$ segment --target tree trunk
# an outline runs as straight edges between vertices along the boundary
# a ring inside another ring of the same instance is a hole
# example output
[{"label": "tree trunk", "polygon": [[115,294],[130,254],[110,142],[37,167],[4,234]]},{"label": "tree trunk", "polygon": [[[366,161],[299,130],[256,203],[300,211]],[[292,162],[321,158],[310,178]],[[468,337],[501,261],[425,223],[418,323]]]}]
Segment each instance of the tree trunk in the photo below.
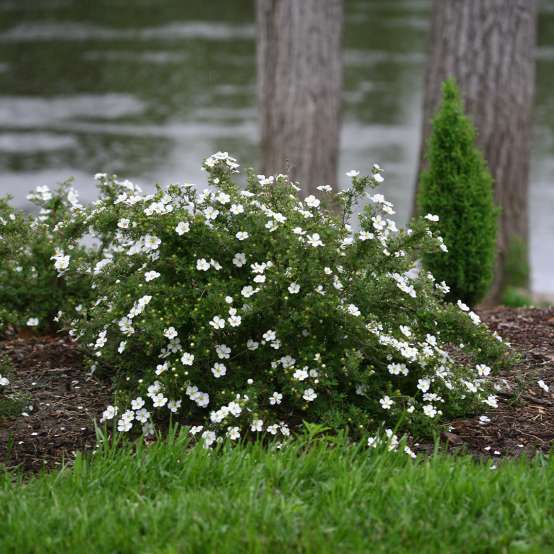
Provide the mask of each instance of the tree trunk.
[{"label": "tree trunk", "polygon": [[422,167],[425,144],[431,128],[431,120],[439,105],[441,94],[441,83],[448,77],[454,77],[459,85],[467,114],[472,118],[477,130],[477,142],[487,161],[495,182],[495,200],[500,208],[496,273],[490,296],[490,301],[497,301],[506,283],[506,264],[508,251],[515,252],[519,246],[524,246],[522,264],[527,262],[528,228],[528,195],[531,112],[534,89],[534,56],[536,17],[534,0],[433,0],[430,56],[426,75],[423,123],[419,173]]},{"label": "tree trunk", "polygon": [[257,49],[258,101],[260,110],[263,169],[266,174],[286,173],[293,179],[301,182],[303,195],[312,194],[318,185],[336,185],[339,133],[340,96],[342,83],[341,42],[343,11],[342,0],[257,0]]}]

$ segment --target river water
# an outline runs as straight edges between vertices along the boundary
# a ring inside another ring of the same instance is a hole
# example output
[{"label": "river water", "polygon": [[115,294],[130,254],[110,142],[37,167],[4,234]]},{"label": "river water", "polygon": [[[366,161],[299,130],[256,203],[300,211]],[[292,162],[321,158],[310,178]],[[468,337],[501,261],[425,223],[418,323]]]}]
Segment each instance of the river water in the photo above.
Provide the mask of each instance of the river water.
[{"label": "river water", "polygon": [[[201,185],[206,181],[200,169],[201,159],[217,150],[226,150],[238,157],[243,165],[257,166],[259,155],[255,99],[255,34],[253,0],[95,0],[0,0],[0,194],[11,193],[18,205],[24,206],[26,192],[37,185],[54,185],[72,175],[83,199],[94,198],[93,173],[112,172],[144,185],[187,181]],[[347,0],[345,13],[343,118],[339,176],[353,168],[363,171],[376,161],[386,170],[385,194],[397,205],[398,219],[403,224],[409,215],[419,144],[423,79],[430,4],[428,0]],[[537,56],[537,81],[531,187],[531,240],[532,286],[535,292],[554,293],[554,77],[554,0],[541,2]]]}]

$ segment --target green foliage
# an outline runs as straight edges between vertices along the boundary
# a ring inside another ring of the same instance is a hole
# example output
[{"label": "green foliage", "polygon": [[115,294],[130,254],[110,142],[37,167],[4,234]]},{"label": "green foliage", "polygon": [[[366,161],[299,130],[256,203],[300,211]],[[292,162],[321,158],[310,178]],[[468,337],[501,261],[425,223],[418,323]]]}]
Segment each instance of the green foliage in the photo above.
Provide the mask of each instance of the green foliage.
[{"label": "green foliage", "polygon": [[433,121],[433,126],[426,153],[429,168],[421,174],[419,203],[422,212],[438,215],[440,219],[438,227],[449,252],[444,256],[424,256],[425,266],[440,280],[446,281],[451,288],[449,297],[453,300],[460,299],[472,306],[484,298],[492,281],[494,271],[497,211],[493,202],[493,185],[492,178],[481,153],[475,145],[475,130],[469,119],[465,116],[457,87],[452,79],[443,84],[443,102]]},{"label": "green foliage", "polygon": [[331,447],[326,442],[297,440],[277,450],[258,443],[207,451],[199,445],[193,448],[185,433],[173,439],[125,448],[102,447],[92,458],[78,458],[74,467],[24,480],[11,473],[0,474],[0,552],[7,554],[25,553],[50,554],[81,552],[110,553],[288,553],[349,554],[383,553],[468,554],[533,552],[548,554],[554,550],[551,522],[554,516],[554,458],[502,460],[494,470],[491,462],[479,463],[469,457],[434,455],[415,462],[403,454],[342,441]]},{"label": "green foliage", "polygon": [[529,265],[529,258],[527,246],[523,240],[515,236],[512,236],[507,248],[505,264],[505,282],[508,287],[525,288],[529,285],[529,276],[530,272]]},{"label": "green foliage", "polygon": [[532,306],[533,300],[526,291],[512,287],[508,287],[504,292],[501,301],[504,306],[515,308]]},{"label": "green foliage", "polygon": [[54,331],[57,326],[54,320],[59,310],[73,309],[89,295],[88,281],[80,276],[68,279],[64,273],[56,270],[53,260],[58,253],[57,248],[70,250],[75,260],[83,260],[91,255],[92,251],[78,244],[76,238],[80,238],[81,232],[73,235],[63,223],[75,212],[81,210],[75,192],[67,181],[54,192],[45,187],[39,187],[28,197],[39,211],[38,215],[13,208],[9,202],[9,197],[0,198],[0,296],[0,337],[12,327],[28,327],[43,332]]},{"label": "green foliage", "polygon": [[[118,406],[106,409],[103,420],[117,419],[117,429],[151,431],[153,422],[171,416],[197,428],[207,446],[226,436],[286,436],[305,421],[357,433],[384,425],[428,429],[461,405],[472,410],[495,402],[486,384],[487,364],[499,359],[504,347],[466,306],[444,303],[445,284],[436,282],[431,274],[416,270],[419,258],[430,251],[439,252],[441,243],[430,222],[420,218],[408,229],[399,230],[388,216],[393,206],[377,193],[360,213],[360,232],[352,232],[351,220],[356,202],[383,178],[378,166],[366,177],[353,176],[352,186],[337,196],[322,188],[320,200],[311,196],[300,202],[296,185],[285,176],[268,177],[249,174],[246,191],[232,180],[239,164],[226,153],[217,153],[203,163],[213,189],[200,192],[193,187],[172,185],[147,196],[131,183],[100,175],[100,198],[91,209],[74,214],[72,226],[86,225],[103,243],[103,258],[97,263],[86,264],[67,260],[67,278],[89,275],[93,296],[70,321],[71,332],[89,352],[96,368],[116,382]],[[325,209],[324,204],[341,207],[342,213]]]}]

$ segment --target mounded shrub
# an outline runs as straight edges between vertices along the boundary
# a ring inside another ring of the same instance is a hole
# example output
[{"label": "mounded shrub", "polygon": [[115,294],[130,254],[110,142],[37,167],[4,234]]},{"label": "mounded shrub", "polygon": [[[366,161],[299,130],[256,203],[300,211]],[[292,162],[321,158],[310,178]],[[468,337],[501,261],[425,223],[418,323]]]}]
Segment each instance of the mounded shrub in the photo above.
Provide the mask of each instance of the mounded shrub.
[{"label": "mounded shrub", "polygon": [[422,213],[432,213],[439,217],[437,228],[444,240],[446,252],[444,256],[425,255],[423,259],[425,267],[431,271],[437,279],[446,281],[451,289],[448,297],[452,300],[460,299],[471,306],[483,299],[492,282],[495,264],[497,211],[493,202],[493,180],[482,155],[475,143],[475,132],[473,124],[464,114],[459,92],[454,80],[450,79],[443,84],[443,95],[441,107],[434,119],[426,155],[429,168],[421,173],[419,202]]},{"label": "mounded shrub", "polygon": [[[286,436],[304,420],[361,434],[387,423],[406,428],[427,427],[458,410],[497,403],[486,384],[489,367],[503,353],[503,346],[463,303],[449,304],[443,300],[449,286],[417,268],[419,258],[432,250],[439,256],[442,243],[432,218],[416,220],[410,228],[399,230],[388,216],[395,211],[382,195],[367,192],[384,178],[377,165],[367,177],[350,171],[351,187],[335,196],[330,187],[319,187],[320,198],[311,195],[301,201],[297,195],[299,188],[284,175],[268,176],[249,174],[245,191],[232,181],[240,166],[226,153],[216,153],[204,162],[211,189],[199,191],[192,185],[173,185],[146,196],[132,183],[97,174],[101,197],[89,211],[73,213],[67,228],[84,226],[103,241],[103,258],[95,264],[71,259],[60,274],[73,278],[88,276],[94,297],[76,313],[70,314],[72,333],[93,358],[95,370],[113,378],[118,390],[115,403],[104,411],[103,421],[113,421],[122,433],[137,429],[150,433],[156,420],[173,416],[199,433],[206,447],[226,436],[233,440],[249,435]],[[370,200],[359,216],[359,232],[350,227],[355,204],[367,195]]]},{"label": "mounded shrub", "polygon": [[27,327],[40,332],[50,332],[57,329],[57,311],[72,309],[84,301],[90,295],[89,278],[74,273],[69,279],[61,273],[68,258],[62,252],[67,249],[75,263],[94,254],[93,248],[84,248],[75,238],[80,238],[80,232],[75,229],[69,230],[64,224],[83,208],[74,189],[66,182],[53,191],[46,186],[39,187],[27,196],[34,206],[35,212],[29,213],[11,206],[9,197],[0,198],[0,337],[10,329]]}]

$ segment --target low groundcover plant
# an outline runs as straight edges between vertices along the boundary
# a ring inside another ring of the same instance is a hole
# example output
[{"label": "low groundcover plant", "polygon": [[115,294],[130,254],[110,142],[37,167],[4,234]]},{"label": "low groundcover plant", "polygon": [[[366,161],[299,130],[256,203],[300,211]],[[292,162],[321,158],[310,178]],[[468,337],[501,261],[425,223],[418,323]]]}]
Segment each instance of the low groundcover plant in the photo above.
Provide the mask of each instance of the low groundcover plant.
[{"label": "low groundcover plant", "polygon": [[[405,428],[430,427],[443,417],[470,406],[497,405],[486,382],[492,364],[500,358],[504,348],[467,306],[443,301],[449,287],[418,267],[422,254],[445,249],[441,238],[432,230],[437,217],[429,214],[400,231],[389,217],[394,207],[380,194],[369,193],[384,177],[376,164],[368,177],[350,171],[351,186],[335,195],[329,186],[318,187],[319,195],[298,199],[298,187],[284,175],[266,176],[249,173],[245,190],[232,181],[240,168],[235,159],[220,151],[203,162],[211,189],[199,191],[192,185],[172,185],[147,196],[134,184],[101,174],[96,176],[101,196],[90,209],[74,211],[65,228],[85,228],[103,243],[103,258],[98,262],[74,261],[69,252],[59,248],[56,259],[59,277],[89,276],[93,297],[70,316],[70,332],[95,359],[94,367],[111,375],[118,389],[115,405],[106,408],[102,421],[113,421],[121,433],[139,429],[152,434],[155,422],[172,415],[191,427],[207,447],[227,436],[232,441],[248,435],[286,437],[305,420],[362,435],[385,424]],[[355,219],[353,211],[362,198],[368,202]]]}]

